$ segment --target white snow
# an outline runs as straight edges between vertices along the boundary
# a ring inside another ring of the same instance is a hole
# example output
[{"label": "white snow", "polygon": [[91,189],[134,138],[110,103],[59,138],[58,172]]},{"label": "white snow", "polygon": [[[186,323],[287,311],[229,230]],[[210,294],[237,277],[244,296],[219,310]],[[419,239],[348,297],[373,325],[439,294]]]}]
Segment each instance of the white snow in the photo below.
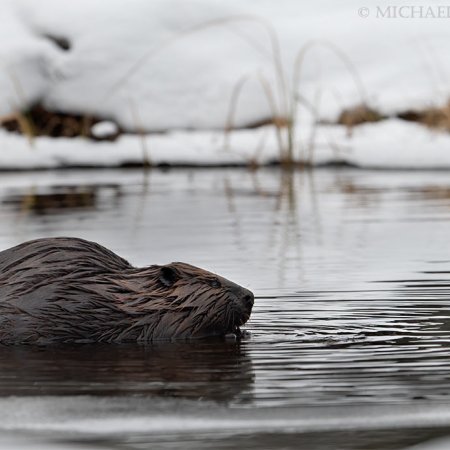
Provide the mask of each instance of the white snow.
[{"label": "white snow", "polygon": [[109,121],[102,121],[97,123],[92,126],[91,131],[93,135],[94,136],[98,138],[104,138],[116,135],[117,134],[119,130],[117,125],[113,122]]},{"label": "white snow", "polygon": [[[96,142],[80,138],[73,139],[40,137],[32,145],[20,135],[0,131],[0,167],[7,169],[50,168],[69,166],[91,166],[112,167],[130,164],[142,164],[146,158],[153,164],[220,165],[225,164],[269,163],[280,157],[274,130],[269,126],[256,130],[240,130],[233,132],[229,145],[225,146],[224,132],[215,131],[172,131],[167,133],[142,137],[131,135],[124,135],[114,142]],[[367,124],[354,128],[352,135],[348,136],[347,130],[340,126],[322,126],[317,129],[312,153],[309,149],[312,130],[310,125],[298,129],[299,141],[295,155],[296,159],[317,165],[336,162],[344,162],[360,167],[375,168],[450,169],[450,135],[431,131],[416,124],[391,119],[374,124]]]},{"label": "white snow", "polygon": [[[242,162],[254,159],[264,162],[279,156],[273,130],[265,128],[232,132],[230,149],[223,150],[223,129],[227,122],[231,95],[239,82],[245,80],[237,106],[233,124],[243,126],[274,115],[264,90],[265,82],[274,96],[278,115],[286,113],[285,103],[291,103],[296,91],[303,104],[314,105],[322,118],[334,119],[343,108],[365,101],[383,113],[390,114],[409,108],[443,104],[449,96],[450,61],[447,56],[450,18],[382,18],[380,12],[393,5],[385,0],[369,6],[367,19],[360,16],[361,2],[355,0],[302,2],[295,0],[228,0],[137,0],[131,3],[120,0],[79,0],[73,3],[54,0],[0,0],[0,118],[38,101],[55,111],[95,115],[113,120],[126,130],[169,131],[165,134],[149,135],[145,144],[141,137],[125,135],[115,143],[95,143],[82,139],[59,139],[37,138],[32,148],[23,137],[0,132],[0,168],[26,168],[84,164],[118,165],[142,160],[146,144],[152,162],[209,164]],[[301,150],[314,134],[314,162],[324,162],[337,159],[367,167],[450,167],[450,135],[427,130],[418,125],[392,119],[355,128],[351,139],[342,127],[318,126],[315,132],[306,108],[302,106],[302,120],[297,123],[304,145],[295,149],[301,158],[311,159],[308,150]],[[281,90],[273,56],[271,36],[278,40],[286,82],[286,91]],[[293,73],[299,50],[307,48],[300,69],[300,83],[293,87]],[[70,43],[68,51],[56,44],[62,37]],[[410,7],[424,5],[413,0]]]}]

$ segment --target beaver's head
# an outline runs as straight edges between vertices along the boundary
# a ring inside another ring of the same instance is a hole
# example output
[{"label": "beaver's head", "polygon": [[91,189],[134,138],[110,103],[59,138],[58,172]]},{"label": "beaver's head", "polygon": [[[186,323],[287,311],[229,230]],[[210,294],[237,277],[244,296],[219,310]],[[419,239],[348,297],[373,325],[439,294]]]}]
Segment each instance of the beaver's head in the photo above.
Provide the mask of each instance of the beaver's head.
[{"label": "beaver's head", "polygon": [[239,335],[240,331],[239,327],[249,319],[254,301],[252,292],[222,277],[197,267],[182,262],[174,262],[163,266],[152,266],[142,271],[140,276],[146,278],[140,288],[146,291],[146,295],[124,302],[123,307],[130,313],[138,313],[141,332],[138,340],[201,338],[209,336],[221,336],[232,333]]}]

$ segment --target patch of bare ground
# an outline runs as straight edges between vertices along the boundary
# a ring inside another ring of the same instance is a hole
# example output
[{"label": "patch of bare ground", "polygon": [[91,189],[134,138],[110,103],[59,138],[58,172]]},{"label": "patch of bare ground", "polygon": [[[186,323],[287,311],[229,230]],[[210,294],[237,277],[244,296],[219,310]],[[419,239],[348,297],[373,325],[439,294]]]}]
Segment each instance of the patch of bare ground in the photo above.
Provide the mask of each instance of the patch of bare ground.
[{"label": "patch of bare ground", "polygon": [[344,125],[347,129],[348,135],[352,134],[353,127],[366,123],[371,123],[380,121],[386,118],[386,117],[376,110],[372,108],[365,104],[360,104],[343,110],[338,117],[337,124]]},{"label": "patch of bare ground", "polygon": [[[441,106],[431,106],[421,109],[410,109],[394,114],[393,116],[403,120],[418,123],[432,129],[450,132],[450,100]],[[363,124],[376,122],[388,118],[376,110],[366,105],[362,104],[350,108],[344,109],[339,116],[336,123],[347,127],[350,136],[354,127]]]},{"label": "patch of bare ground", "polygon": [[10,114],[6,116],[0,117],[0,127],[5,129],[10,132],[14,132],[26,135],[31,138],[39,136],[60,137],[72,138],[75,137],[85,137],[94,140],[103,140],[114,141],[123,132],[117,124],[116,131],[112,133],[100,136],[93,133],[93,126],[105,119],[86,114],[68,113],[48,110],[42,104],[37,104],[25,111]]},{"label": "patch of bare ground", "polygon": [[272,125],[276,127],[282,128],[286,128],[290,126],[290,122],[289,119],[281,116],[275,116],[273,117],[269,117],[249,123],[241,127],[237,127],[237,126],[229,128],[227,126],[226,131],[230,131],[234,129],[255,129],[261,127]]},{"label": "patch of bare ground", "polygon": [[431,128],[440,130],[450,132],[450,99],[443,106],[432,106],[422,109],[411,109],[398,113],[397,117],[404,120],[419,123]]}]

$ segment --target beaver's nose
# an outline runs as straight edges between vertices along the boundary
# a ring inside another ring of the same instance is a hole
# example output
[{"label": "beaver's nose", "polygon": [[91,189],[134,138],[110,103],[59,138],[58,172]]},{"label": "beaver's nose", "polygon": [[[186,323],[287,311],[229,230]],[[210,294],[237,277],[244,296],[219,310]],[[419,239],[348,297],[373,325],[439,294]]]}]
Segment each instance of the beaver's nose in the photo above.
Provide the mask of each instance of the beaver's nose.
[{"label": "beaver's nose", "polygon": [[233,295],[233,296],[246,310],[251,311],[252,308],[254,303],[254,296],[252,292],[248,290],[237,285],[233,285],[230,290]]},{"label": "beaver's nose", "polygon": [[250,309],[253,307],[254,301],[254,296],[252,292],[248,290],[244,289],[243,295],[242,299],[245,306],[249,309]]}]

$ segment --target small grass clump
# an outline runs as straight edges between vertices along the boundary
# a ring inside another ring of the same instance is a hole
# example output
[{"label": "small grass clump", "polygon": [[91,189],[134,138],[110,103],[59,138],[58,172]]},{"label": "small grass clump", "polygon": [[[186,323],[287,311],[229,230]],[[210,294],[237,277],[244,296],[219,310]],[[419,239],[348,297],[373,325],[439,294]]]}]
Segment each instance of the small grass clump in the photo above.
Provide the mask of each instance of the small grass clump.
[{"label": "small grass clump", "polygon": [[[318,103],[311,105],[301,94],[301,72],[307,55],[316,47],[322,47],[328,50],[342,62],[353,81],[361,102],[364,108],[359,107],[360,120],[369,121],[381,120],[381,116],[373,109],[369,107],[363,84],[354,66],[345,53],[328,41],[311,41],[306,44],[297,52],[292,69],[292,75],[289,79],[286,75],[281,57],[281,51],[278,36],[272,26],[266,22],[262,22],[269,35],[271,45],[268,54],[273,63],[273,68],[275,83],[271,83],[259,73],[256,78],[259,82],[272,114],[271,118],[261,122],[261,125],[273,124],[277,140],[280,164],[287,169],[296,166],[304,167],[313,165],[315,147],[314,143],[317,126],[313,127],[309,142],[303,145],[298,142],[296,134],[299,120],[299,109],[303,106],[313,117],[316,125],[320,122]],[[244,86],[251,76],[244,76],[236,83],[231,96],[228,114],[225,127],[225,147],[229,147],[229,132],[234,128],[234,118],[236,111],[239,97]],[[350,119],[348,112],[344,118],[350,127],[355,119]]]}]

